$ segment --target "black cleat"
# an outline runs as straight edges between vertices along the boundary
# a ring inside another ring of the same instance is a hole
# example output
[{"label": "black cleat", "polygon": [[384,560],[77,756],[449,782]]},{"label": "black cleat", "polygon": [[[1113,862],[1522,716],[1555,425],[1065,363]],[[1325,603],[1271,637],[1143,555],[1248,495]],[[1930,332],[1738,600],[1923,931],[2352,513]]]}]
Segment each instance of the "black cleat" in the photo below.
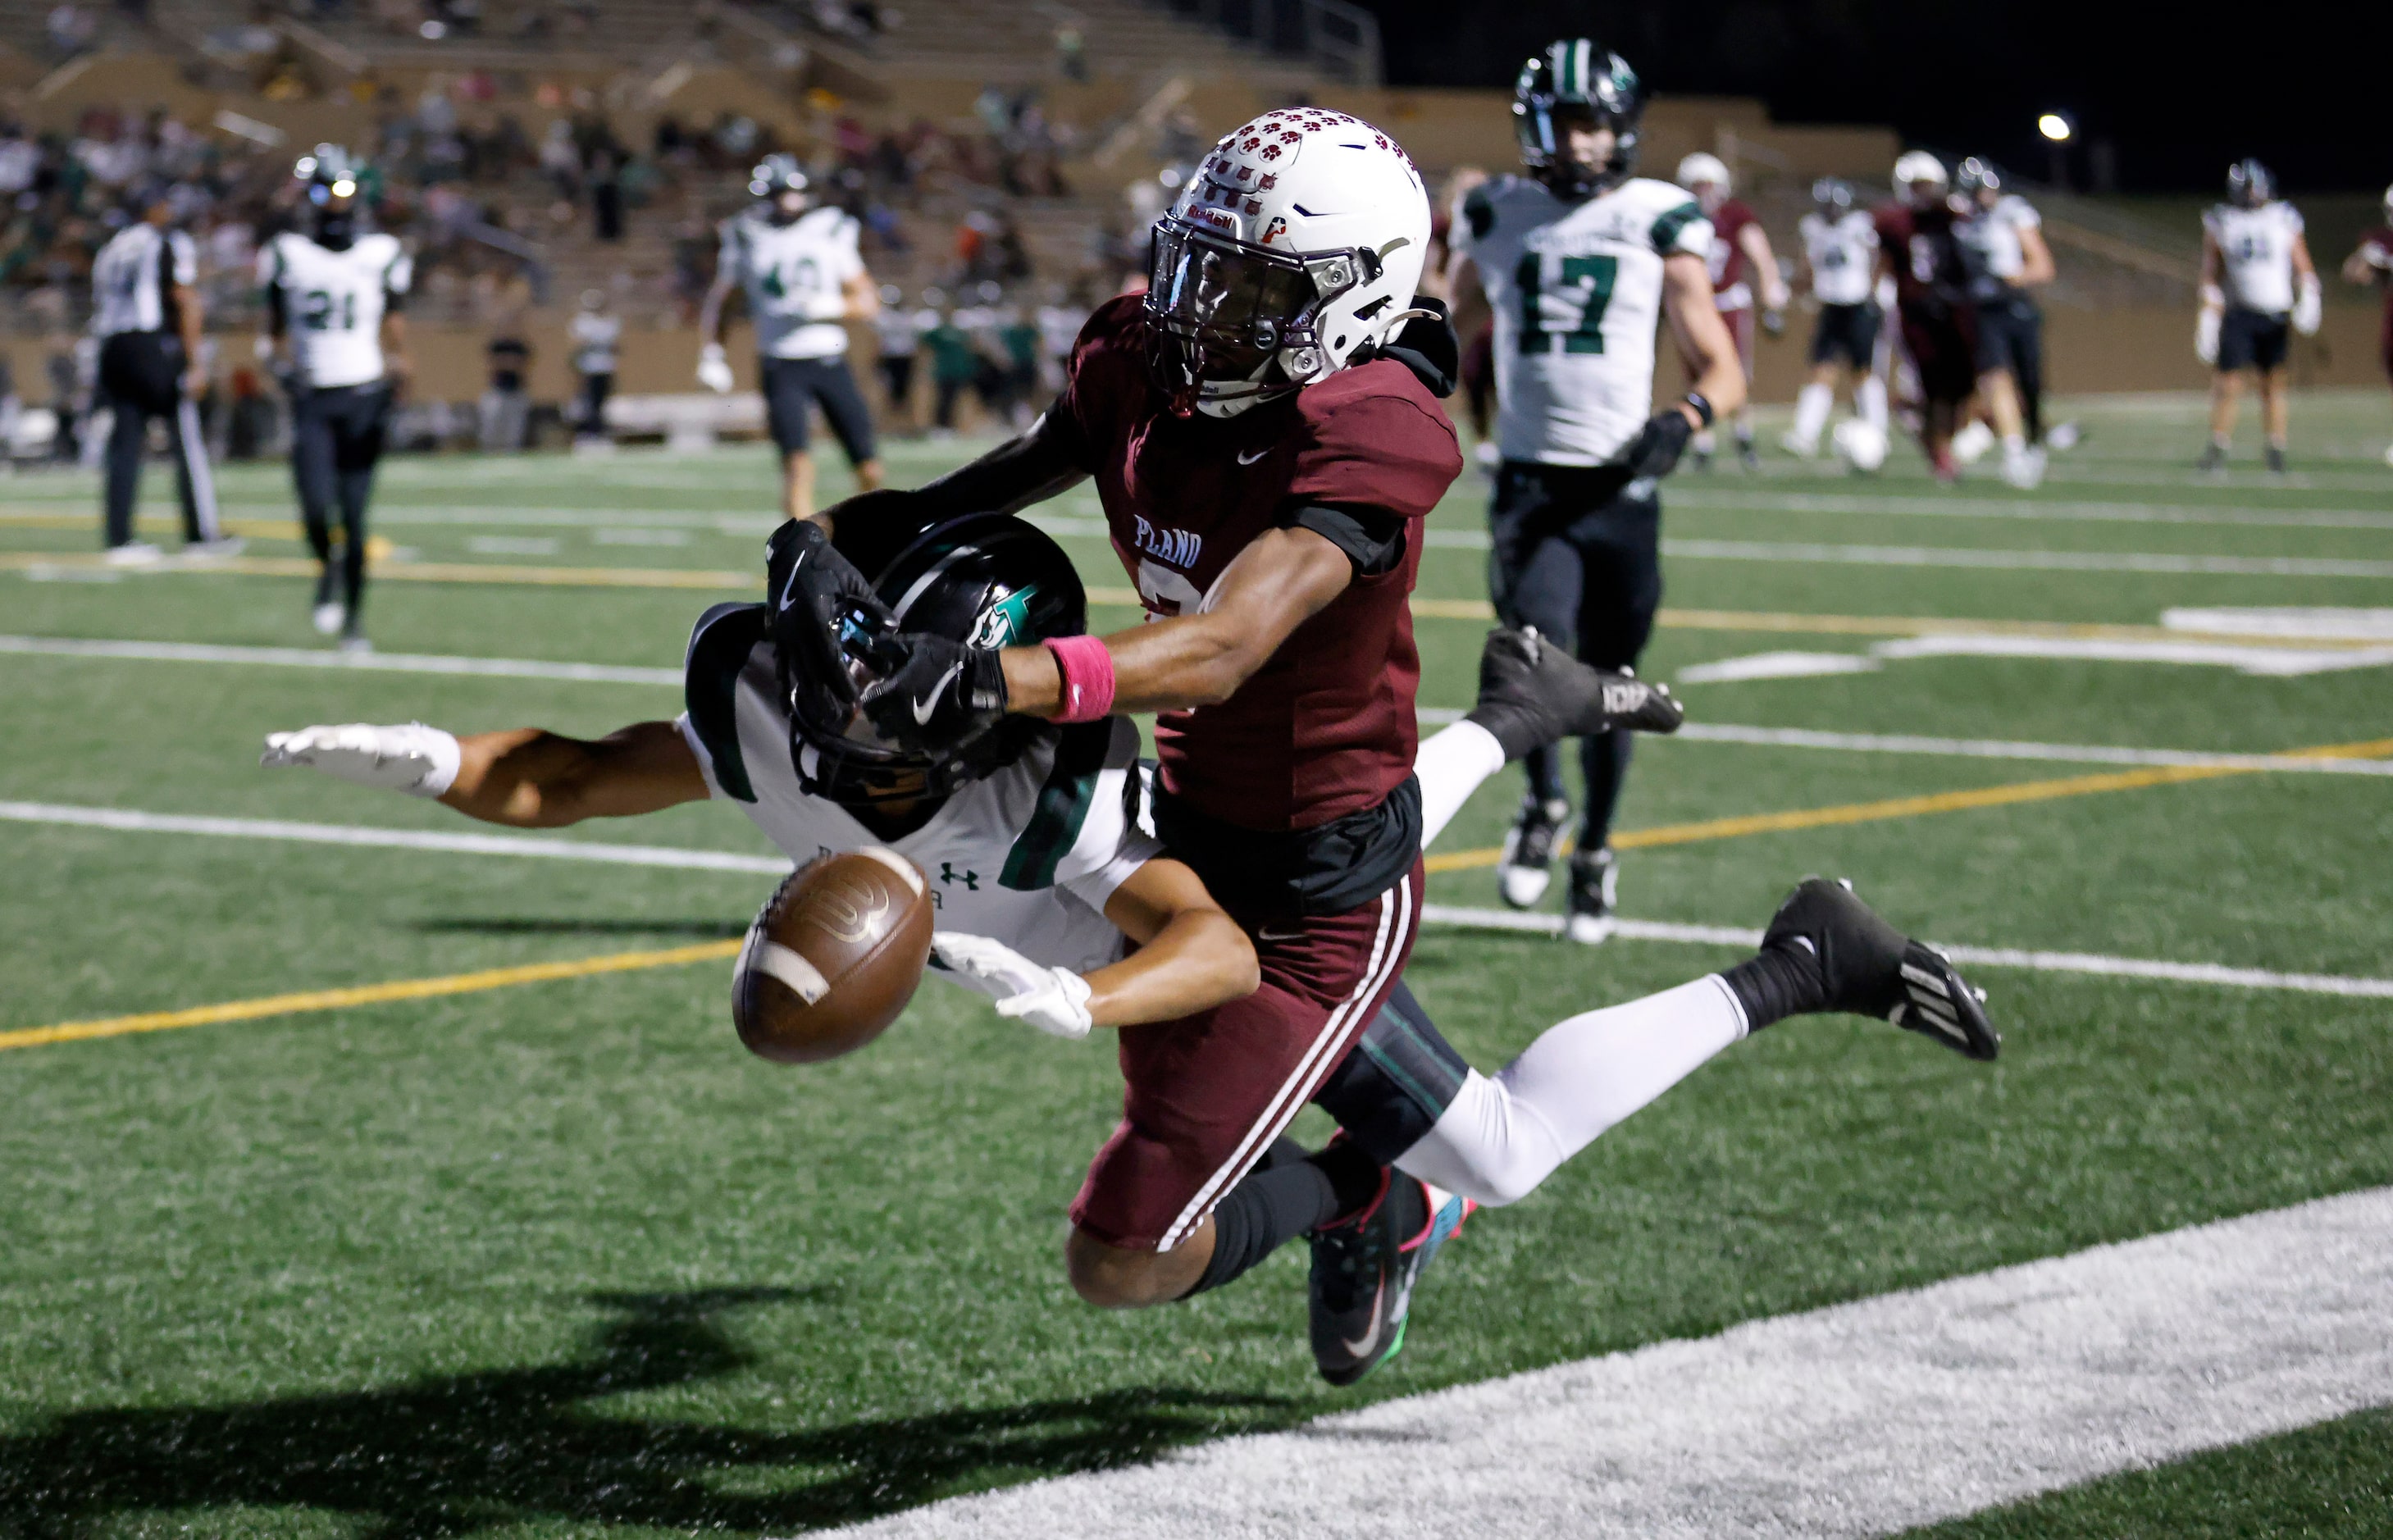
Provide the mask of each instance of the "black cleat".
[{"label": "black cleat", "polygon": [[2195,468],[2199,473],[2215,473],[2224,469],[2227,459],[2227,450],[2215,442],[2206,446],[2197,463]]},{"label": "black cleat", "polygon": [[1565,939],[1586,945],[1597,945],[1608,939],[1615,928],[1617,863],[1609,846],[1591,851],[1580,850],[1570,858],[1567,912],[1563,934]]},{"label": "black cleat", "polygon": [[2282,447],[2269,446],[2265,449],[2265,465],[2268,473],[2276,476],[2282,476],[2288,473],[2287,452]]},{"label": "black cleat", "polygon": [[2001,1042],[1983,1008],[1983,993],[1969,986],[1942,952],[1902,934],[1842,883],[1813,877],[1801,882],[1773,917],[1762,942],[1763,950],[1809,959],[1807,972],[1815,973],[1820,998],[1804,1008],[1882,1018],[1931,1038],[1972,1059],[1994,1060]]},{"label": "black cleat", "polygon": [[1535,628],[1499,629],[1489,633],[1481,659],[1478,701],[1466,717],[1496,737],[1509,762],[1564,737],[1598,735],[1617,728],[1662,733],[1674,732],[1684,721],[1684,710],[1665,685],[1640,681],[1630,670],[1613,673],[1580,662],[1541,637]]},{"label": "black cleat", "polygon": [[1513,826],[1505,837],[1497,868],[1499,894],[1506,906],[1517,909],[1531,909],[1540,902],[1550,881],[1550,867],[1556,847],[1573,811],[1565,800],[1538,801],[1534,795],[1524,798]]},{"label": "black cleat", "polygon": [[1351,1386],[1395,1355],[1403,1346],[1413,1292],[1431,1260],[1477,1207],[1471,1200],[1433,1188],[1416,1179],[1390,1169],[1378,1198],[1358,1214],[1313,1233],[1308,1289],[1311,1341],[1319,1373],[1333,1386]]}]

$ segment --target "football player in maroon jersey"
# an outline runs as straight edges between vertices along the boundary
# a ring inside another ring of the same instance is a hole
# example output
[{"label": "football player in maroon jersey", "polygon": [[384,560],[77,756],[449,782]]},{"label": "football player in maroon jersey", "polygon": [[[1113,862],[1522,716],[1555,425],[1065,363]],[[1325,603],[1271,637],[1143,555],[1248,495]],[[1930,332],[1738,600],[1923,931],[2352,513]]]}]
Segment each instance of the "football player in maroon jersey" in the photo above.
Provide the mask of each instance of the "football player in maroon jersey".
[{"label": "football player in maroon jersey", "polygon": [[[1764,229],[1750,206],[1733,196],[1731,170],[1720,157],[1699,150],[1681,159],[1676,173],[1678,183],[1691,192],[1713,228],[1713,243],[1706,259],[1715,292],[1715,304],[1734,340],[1748,386],[1755,372],[1756,299],[1760,307],[1759,325],[1774,338],[1784,333],[1784,312],[1792,298]],[[1749,471],[1759,466],[1749,398],[1732,413],[1739,463]],[[1693,444],[1698,470],[1710,468],[1714,439],[1708,428],[1697,435]]]},{"label": "football player in maroon jersey", "polygon": [[[1111,1306],[1159,1303],[1222,1282],[1250,1262],[1249,1243],[1218,1247],[1214,1207],[1265,1154],[1380,1010],[1409,956],[1421,901],[1419,791],[1413,776],[1419,666],[1407,603],[1420,557],[1422,522],[1461,468],[1456,437],[1438,400],[1451,386],[1456,344],[1441,311],[1415,305],[1431,225],[1426,189],[1403,150],[1366,123],[1314,108],[1266,113],[1219,142],[1158,226],[1149,293],[1113,300],[1092,316],[1070,359],[1064,393],[1029,432],[922,489],[869,494],[830,511],[842,547],[969,512],[1017,509],[1093,476],[1116,548],[1153,622],[1108,636],[1013,648],[905,637],[910,654],[863,696],[863,710],[887,737],[932,745],[962,741],[1009,711],[1073,722],[1118,711],[1157,711],[1157,831],[1254,938],[1262,981],[1255,993],[1193,1017],[1123,1032],[1126,1114],[1074,1203],[1069,1272],[1084,1298]],[[1381,1168],[1340,1146],[1321,1155],[1326,1182],[1361,1207],[1387,1185]],[[1419,1209],[1424,1189],[1410,1181],[1401,1198]]]},{"label": "football player in maroon jersey", "polygon": [[1941,160],[1926,150],[1913,150],[1898,159],[1893,176],[1897,200],[1876,210],[1879,271],[1895,279],[1903,344],[1912,358],[1925,400],[1923,447],[1939,480],[1958,479],[1951,444],[1961,409],[1976,388],[1974,312],[1968,294],[1968,268],[1954,232],[1955,215],[1948,203],[1950,176]]},{"label": "football player in maroon jersey", "polygon": [[[2377,287],[2384,293],[2384,314],[2380,334],[2380,355],[2389,380],[2393,380],[2393,187],[2388,187],[2383,199],[2384,225],[2364,233],[2341,269],[2346,281]],[[2393,467],[2393,447],[2386,448],[2385,462]]]}]

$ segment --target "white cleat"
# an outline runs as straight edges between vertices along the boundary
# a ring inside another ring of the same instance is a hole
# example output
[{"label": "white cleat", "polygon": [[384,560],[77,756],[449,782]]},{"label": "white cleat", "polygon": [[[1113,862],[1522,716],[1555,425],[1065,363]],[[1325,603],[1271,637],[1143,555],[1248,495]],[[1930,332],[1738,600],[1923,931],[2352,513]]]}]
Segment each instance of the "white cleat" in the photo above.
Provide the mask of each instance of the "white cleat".
[{"label": "white cleat", "polygon": [[352,655],[371,655],[376,650],[369,638],[361,634],[348,634],[342,637],[339,646],[343,653]]},{"label": "white cleat", "polygon": [[163,559],[163,554],[158,546],[148,542],[132,541],[108,548],[103,555],[103,562],[111,567],[142,567],[155,565]]},{"label": "white cleat", "polygon": [[1997,441],[1993,430],[1981,422],[1971,422],[1957,431],[1951,440],[1951,452],[1956,462],[1965,465],[1974,464],[1994,449]]},{"label": "white cleat", "polygon": [[1791,455],[1803,460],[1815,459],[1820,451],[1817,437],[1806,438],[1791,432],[1782,437],[1780,441],[1783,449]]},{"label": "white cleat", "polygon": [[2039,449],[2024,449],[2017,453],[2006,453],[2001,475],[2006,484],[2017,489],[2033,489],[2041,485],[2046,469],[2046,456]]},{"label": "white cleat", "polygon": [[319,634],[333,635],[341,631],[345,618],[344,607],[336,603],[324,603],[315,606],[312,611],[312,622]]},{"label": "white cleat", "polygon": [[241,555],[245,548],[245,538],[230,536],[221,536],[214,540],[188,542],[181,553],[186,559],[207,561],[230,559]]}]

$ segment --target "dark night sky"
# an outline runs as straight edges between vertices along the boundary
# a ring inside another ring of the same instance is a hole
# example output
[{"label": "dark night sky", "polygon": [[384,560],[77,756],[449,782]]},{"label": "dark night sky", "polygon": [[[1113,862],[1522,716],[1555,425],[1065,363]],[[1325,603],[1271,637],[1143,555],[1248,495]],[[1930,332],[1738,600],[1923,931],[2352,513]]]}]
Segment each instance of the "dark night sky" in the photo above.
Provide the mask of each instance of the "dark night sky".
[{"label": "dark night sky", "polygon": [[2258,154],[2290,190],[2382,189],[2393,174],[2393,7],[2379,0],[2251,0],[2229,12],[2200,6],[2051,0],[1963,5],[1927,0],[1688,0],[1665,6],[1647,0],[1506,0],[1500,7],[1407,0],[1361,0],[1380,19],[1392,84],[1508,86],[1524,56],[1558,35],[1595,35],[1629,59],[1655,90],[1761,96],[1782,122],[1890,123],[1910,140],[1954,153],[1988,153],[2034,176],[2044,174],[2046,156],[2032,127],[2037,113],[2057,106],[2080,119],[2085,141],[2105,137],[2116,144],[2121,188],[2135,191],[2210,190],[2234,157]]}]

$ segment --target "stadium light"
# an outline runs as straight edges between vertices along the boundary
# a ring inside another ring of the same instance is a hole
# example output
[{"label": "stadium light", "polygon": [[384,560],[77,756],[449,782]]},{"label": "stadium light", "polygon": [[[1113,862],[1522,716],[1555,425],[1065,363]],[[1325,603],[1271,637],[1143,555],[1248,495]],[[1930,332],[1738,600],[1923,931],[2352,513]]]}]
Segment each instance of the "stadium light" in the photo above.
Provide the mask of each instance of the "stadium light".
[{"label": "stadium light", "polygon": [[2046,112],[2037,119],[2037,129],[2045,138],[2057,144],[2068,142],[2073,136],[2074,125],[2066,115],[2057,112]]}]

